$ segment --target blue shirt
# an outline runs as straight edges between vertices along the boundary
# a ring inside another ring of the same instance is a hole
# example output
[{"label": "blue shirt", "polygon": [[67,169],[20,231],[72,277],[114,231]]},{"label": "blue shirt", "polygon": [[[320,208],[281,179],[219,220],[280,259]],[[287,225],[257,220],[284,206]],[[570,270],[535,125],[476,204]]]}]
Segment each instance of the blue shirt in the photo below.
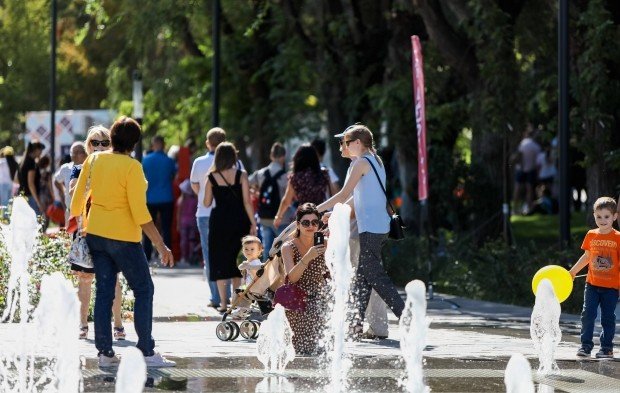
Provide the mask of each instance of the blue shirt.
[{"label": "blue shirt", "polygon": [[175,162],[162,151],[154,151],[143,158],[142,165],[148,184],[146,196],[148,204],[165,203],[169,203],[174,201],[172,186],[174,177],[177,171]]}]

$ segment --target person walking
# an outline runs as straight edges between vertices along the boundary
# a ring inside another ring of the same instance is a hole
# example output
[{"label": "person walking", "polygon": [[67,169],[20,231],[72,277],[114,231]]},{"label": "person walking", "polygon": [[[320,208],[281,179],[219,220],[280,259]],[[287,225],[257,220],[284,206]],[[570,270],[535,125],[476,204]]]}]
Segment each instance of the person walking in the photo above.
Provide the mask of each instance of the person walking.
[{"label": "person walking", "polygon": [[[68,193],[67,207],[70,208],[73,192],[81,171],[83,162],[85,161],[86,157],[94,153],[111,150],[110,134],[108,129],[101,125],[96,125],[89,128],[85,143],[78,142],[74,143],[75,147],[71,151],[71,156],[74,161],[67,179],[68,183],[64,184],[62,189],[62,193]],[[80,311],[80,326],[79,339],[87,339],[89,330],[88,323],[88,318],[92,292],[92,284],[95,277],[95,269],[86,267],[76,264],[71,264],[71,270],[78,280],[78,298],[81,304]],[[122,292],[119,278],[117,278],[115,289],[115,294],[112,306],[114,339],[121,341],[125,339],[126,335],[122,320]],[[83,217],[77,219],[84,222]]]},{"label": "person walking", "polygon": [[303,144],[297,150],[293,158],[293,173],[290,175],[287,187],[274,220],[274,226],[279,227],[282,223],[286,211],[295,200],[300,205],[306,203],[312,203],[317,205],[326,200],[328,196],[335,194],[335,190],[330,181],[329,175],[327,170],[321,168],[318,156],[315,149],[309,144]]},{"label": "person walking", "polygon": [[226,292],[231,280],[234,288],[240,287],[242,275],[237,267],[237,257],[241,249],[241,238],[249,234],[256,237],[257,231],[253,208],[250,201],[248,175],[245,170],[237,169],[237,151],[234,145],[228,142],[219,143],[215,153],[213,165],[209,173],[203,201],[205,206],[211,206],[215,202],[211,215],[209,225],[209,277],[217,282],[221,302],[218,311],[223,312],[227,310],[227,303]]},{"label": "person walking", "polygon": [[[204,155],[195,159],[192,165],[190,176],[191,187],[198,196],[196,215],[196,219],[199,232],[204,264],[204,272],[210,291],[210,301],[208,306],[216,308],[220,307],[221,301],[216,281],[210,277],[209,244],[209,225],[212,206],[204,206],[204,197],[208,179],[208,175],[213,163],[216,149],[218,145],[226,140],[226,132],[221,128],[217,127],[211,129],[207,132],[205,144],[208,152]],[[228,293],[225,298],[229,297]]]},{"label": "person walking", "polygon": [[9,201],[12,196],[12,189],[13,183],[11,175],[11,169],[8,161],[4,154],[4,150],[0,150],[0,206],[7,206]]},{"label": "person walking", "polygon": [[268,253],[272,245],[274,240],[284,228],[292,222],[294,215],[293,209],[287,209],[283,215],[280,225],[276,227],[273,222],[279,208],[281,199],[285,194],[288,182],[286,174],[285,164],[286,150],[281,143],[277,142],[272,145],[270,152],[270,164],[254,172],[249,178],[250,187],[258,193],[258,214],[260,221],[260,228],[263,247],[263,260],[266,261],[268,257]]},{"label": "person walking", "polygon": [[360,251],[359,262],[355,277],[355,293],[357,297],[357,311],[359,315],[359,320],[352,330],[353,337],[360,337],[363,332],[363,324],[373,288],[399,319],[404,308],[404,302],[383,266],[381,252],[389,231],[390,219],[387,210],[387,200],[380,184],[385,185],[386,179],[385,168],[381,159],[376,153],[372,132],[365,125],[357,124],[347,128],[342,135],[342,141],[347,148],[351,157],[356,158],[341,190],[332,197],[317,207],[320,213],[332,208],[338,203],[345,203],[352,195],[359,233]]},{"label": "person walking", "polygon": [[321,168],[327,170],[330,180],[332,189],[334,190],[334,193],[340,190],[340,188],[338,184],[339,178],[338,176],[331,166],[325,165],[324,161],[326,150],[326,144],[324,140],[316,138],[310,143],[317,153],[319,160]]},{"label": "person walking", "polygon": [[134,324],[138,337],[137,348],[144,354],[146,366],[161,367],[176,366],[175,362],[168,360],[155,351],[155,341],[152,336],[153,300],[154,288],[144,250],[140,242],[143,230],[155,246],[164,266],[174,266],[174,261],[171,251],[165,244],[154,223],[146,205],[147,183],[140,162],[130,156],[141,135],[140,125],[133,119],[123,116],[114,123],[109,131],[113,150],[90,155],[84,163],[71,203],[71,215],[82,215],[82,208],[86,203],[84,196],[88,182],[91,202],[86,229],[86,240],[93,259],[95,270],[97,295],[95,305],[95,340],[100,366],[116,365],[120,362],[112,347],[111,311],[117,274],[122,272],[135,296],[134,315]]},{"label": "person walking", "polygon": [[[167,247],[171,247],[171,234],[173,217],[174,201],[174,197],[172,188],[174,177],[176,173],[176,165],[174,160],[169,157],[165,152],[165,142],[162,136],[157,135],[152,138],[151,142],[152,152],[144,157],[142,164],[148,185],[146,197],[147,199],[147,206],[151,216],[156,223],[159,217],[161,225],[161,232],[165,243]],[[153,248],[149,237],[145,234],[143,237],[143,245],[148,260],[151,261]]]},{"label": "person walking", "polygon": [[[376,291],[372,289],[368,305],[366,309],[365,316],[368,323],[368,330],[363,333],[361,338],[366,339],[387,339],[389,332],[387,310],[387,306]],[[350,258],[352,266],[357,270],[359,262],[360,250],[360,239],[356,217],[352,217],[351,221],[349,247],[350,251]],[[344,132],[335,136],[340,139],[340,150],[342,158],[349,158],[351,162],[347,170],[347,178],[349,177],[354,163],[357,158],[351,156],[348,148],[344,141]],[[351,197],[348,202],[352,202]]]},{"label": "person walking", "polygon": [[37,215],[41,215],[44,210],[44,207],[39,199],[40,189],[40,173],[37,167],[37,161],[46,147],[41,143],[33,140],[28,143],[24,156],[18,170],[17,174],[19,185],[19,193],[22,193],[27,199],[30,207],[34,210]]}]

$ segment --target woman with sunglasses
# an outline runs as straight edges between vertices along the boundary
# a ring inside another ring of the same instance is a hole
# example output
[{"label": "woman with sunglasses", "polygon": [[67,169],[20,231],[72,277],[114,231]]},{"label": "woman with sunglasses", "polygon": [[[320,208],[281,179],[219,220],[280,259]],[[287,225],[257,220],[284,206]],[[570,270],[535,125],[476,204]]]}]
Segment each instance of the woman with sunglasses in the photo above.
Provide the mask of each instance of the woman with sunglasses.
[{"label": "woman with sunglasses", "polygon": [[[81,303],[80,312],[80,326],[79,339],[87,339],[89,329],[88,324],[88,316],[93,282],[95,274],[95,268],[88,268],[75,264],[71,264],[71,269],[78,279],[78,297]],[[94,153],[111,150],[110,134],[108,129],[101,125],[97,125],[89,128],[85,142],[85,149],[87,157]],[[124,340],[126,336],[125,330],[122,321],[122,293],[120,284],[117,278],[114,301],[112,307],[114,323],[114,338],[117,340]],[[82,164],[72,166],[69,184],[71,199],[73,196],[73,191],[82,168]]]},{"label": "woman with sunglasses", "polygon": [[[347,128],[342,135],[342,142],[348,150],[350,157],[355,159],[342,189],[332,197],[317,207],[321,213],[332,208],[338,203],[345,203],[352,197],[359,235],[360,251],[359,261],[355,279],[358,312],[360,317],[358,322],[353,328],[353,334],[358,337],[362,334],[363,323],[372,288],[381,297],[399,319],[404,308],[404,303],[391,280],[384,269],[381,257],[381,250],[387,239],[389,228],[390,218],[387,211],[387,201],[379,180],[385,187],[386,181],[386,172],[381,159],[376,152],[372,133],[365,125],[357,124]],[[375,170],[379,178],[375,174]]]},{"label": "woman with sunglasses", "polygon": [[314,235],[319,229],[321,221],[321,216],[315,205],[311,203],[306,203],[299,206],[297,210],[295,223],[296,231],[293,239],[283,245],[281,252],[285,270],[289,280],[307,293],[307,308],[303,311],[286,311],[287,318],[293,331],[293,344],[297,355],[316,355],[325,349],[319,346],[325,326],[328,294],[328,269],[325,263],[324,254],[326,244],[314,245]]}]

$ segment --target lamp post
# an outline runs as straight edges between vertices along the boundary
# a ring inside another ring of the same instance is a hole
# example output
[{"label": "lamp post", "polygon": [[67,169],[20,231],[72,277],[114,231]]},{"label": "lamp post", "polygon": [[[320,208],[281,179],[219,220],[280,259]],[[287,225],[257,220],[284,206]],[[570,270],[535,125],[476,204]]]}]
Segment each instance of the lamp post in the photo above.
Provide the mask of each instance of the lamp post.
[{"label": "lamp post", "polygon": [[49,98],[50,110],[50,143],[51,147],[50,151],[51,165],[51,172],[55,173],[55,146],[56,142],[55,137],[55,123],[56,101],[56,50],[57,42],[56,44],[57,8],[56,0],[51,0],[51,20],[50,43],[50,94]]},{"label": "lamp post", "polygon": [[[143,108],[143,93],[142,78],[141,74],[138,70],[134,70],[132,76],[133,85],[132,94],[133,108],[133,112],[132,117],[137,121],[140,126],[142,126],[143,117],[144,113]],[[143,154],[142,139],[142,134],[139,140],[135,147],[134,151],[134,155],[137,160],[141,162]]]},{"label": "lamp post", "polygon": [[568,165],[569,161],[568,152],[570,132],[569,131],[569,78],[568,29],[568,0],[559,0],[558,25],[558,77],[559,95],[558,99],[559,147],[559,204],[560,226],[560,249],[564,250],[568,248],[570,244],[570,185],[568,181]]},{"label": "lamp post", "polygon": [[219,126],[219,90],[220,68],[220,17],[221,9],[219,0],[213,0],[213,47],[214,53],[213,57],[212,80],[212,126],[215,127]]}]

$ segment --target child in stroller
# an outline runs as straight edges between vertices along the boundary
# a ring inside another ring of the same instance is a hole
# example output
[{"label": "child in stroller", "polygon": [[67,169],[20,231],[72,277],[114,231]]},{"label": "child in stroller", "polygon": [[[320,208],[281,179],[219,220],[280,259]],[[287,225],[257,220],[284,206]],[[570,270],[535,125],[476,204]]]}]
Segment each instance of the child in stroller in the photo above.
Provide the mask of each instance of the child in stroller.
[{"label": "child in stroller", "polygon": [[[270,256],[266,263],[261,263],[259,258],[263,250],[262,242],[256,236],[245,236],[242,240],[242,251],[246,261],[239,265],[239,269],[243,271],[244,279],[242,287],[235,289],[236,294],[229,309],[224,314],[221,322],[216,329],[216,336],[223,341],[234,341],[239,335],[247,339],[254,339],[258,337],[259,321],[250,319],[253,311],[253,304],[255,310],[263,316],[269,313],[272,309],[271,300],[276,289],[282,285],[283,269],[279,250]],[[229,316],[234,320],[229,321],[225,321]],[[244,320],[238,325],[236,320]]]}]

